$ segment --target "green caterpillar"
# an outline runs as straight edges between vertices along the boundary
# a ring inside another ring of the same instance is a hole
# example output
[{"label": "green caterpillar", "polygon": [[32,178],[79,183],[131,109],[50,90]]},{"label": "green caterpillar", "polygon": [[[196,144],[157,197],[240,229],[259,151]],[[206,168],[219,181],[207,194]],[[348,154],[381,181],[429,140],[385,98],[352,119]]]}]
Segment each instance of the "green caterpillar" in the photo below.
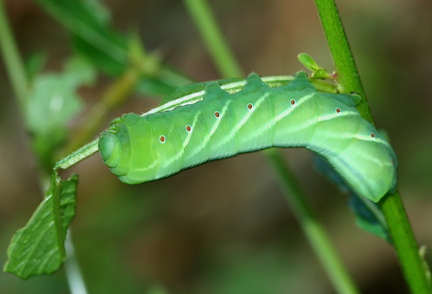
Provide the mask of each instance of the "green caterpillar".
[{"label": "green caterpillar", "polygon": [[130,185],[167,177],[182,170],[211,160],[230,157],[240,153],[255,151],[271,147],[305,147],[323,156],[358,194],[372,200],[377,201],[396,186],[397,157],[389,144],[371,124],[362,118],[356,109],[352,96],[343,94],[331,94],[318,92],[308,79],[306,73],[300,72],[288,84],[272,88],[256,74],[251,74],[232,94],[224,90],[215,82],[207,84],[204,92],[196,96],[203,96],[201,100],[190,100],[185,96],[164,105],[160,108],[140,116],[132,113],[126,114],[112,121],[111,125],[100,137],[99,148],[103,161],[120,180]]}]

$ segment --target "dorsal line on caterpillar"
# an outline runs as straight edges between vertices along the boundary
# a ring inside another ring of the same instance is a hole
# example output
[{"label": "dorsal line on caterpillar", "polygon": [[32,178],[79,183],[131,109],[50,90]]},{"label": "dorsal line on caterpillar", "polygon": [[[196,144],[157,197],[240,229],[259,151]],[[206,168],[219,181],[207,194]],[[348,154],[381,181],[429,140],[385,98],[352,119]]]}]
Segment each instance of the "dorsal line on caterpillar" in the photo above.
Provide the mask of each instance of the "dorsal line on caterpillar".
[{"label": "dorsal line on caterpillar", "polygon": [[[205,94],[206,90],[204,88],[203,90],[189,94],[177,99],[168,102],[164,104],[154,108],[145,113],[141,114],[141,116],[145,116],[156,113],[161,112],[168,111],[176,108],[182,106],[193,104],[202,100]],[[226,91],[231,94],[241,91],[246,84],[247,80],[242,80],[244,81],[239,81],[220,85],[221,89]],[[285,83],[293,79],[293,76],[272,76],[270,77],[261,77],[261,80],[265,83],[270,85],[273,83]]]}]

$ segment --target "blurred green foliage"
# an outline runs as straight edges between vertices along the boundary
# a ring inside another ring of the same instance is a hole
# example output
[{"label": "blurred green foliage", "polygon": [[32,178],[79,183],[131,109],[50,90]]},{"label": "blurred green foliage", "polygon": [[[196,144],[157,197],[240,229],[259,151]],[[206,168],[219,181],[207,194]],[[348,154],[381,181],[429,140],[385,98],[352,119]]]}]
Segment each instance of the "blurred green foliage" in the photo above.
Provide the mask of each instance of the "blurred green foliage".
[{"label": "blurred green foliage", "polygon": [[[121,184],[104,167],[97,156],[77,167],[81,180],[78,201],[78,214],[72,226],[78,258],[90,293],[138,293],[164,285],[170,293],[332,293],[331,287],[317,261],[312,254],[282,198],[269,169],[258,155],[249,154],[229,160],[210,163],[168,179],[133,187]],[[430,124],[431,91],[428,81],[432,75],[430,64],[426,61],[432,46],[431,3],[424,1],[415,2],[404,0],[397,3],[388,0],[341,3],[340,8],[377,124],[388,131],[400,160],[400,185],[421,244],[431,244],[430,221],[432,177]],[[179,1],[112,1],[108,2],[116,30],[108,27],[109,11],[97,6],[88,6],[86,12],[77,12],[75,6],[66,8],[75,21],[64,23],[68,16],[55,13],[56,7],[51,7],[49,16],[31,2],[7,1],[14,30],[24,58],[39,50],[47,57],[43,72],[57,72],[73,52],[77,52],[111,77],[119,73],[131,62],[127,52],[128,38],[119,31],[139,31],[148,52],[157,52],[161,59],[200,81],[218,78],[205,50]],[[312,3],[279,2],[211,1],[212,6],[246,72],[255,71],[263,75],[290,74],[298,70],[297,52],[308,52],[329,70],[332,66]],[[311,170],[309,153],[292,151],[286,154],[319,210],[345,260],[364,293],[406,293],[396,261],[384,242],[357,229],[337,192]],[[35,161],[29,150],[24,127],[5,75],[2,70],[0,109],[0,175],[2,179],[0,195],[0,262],[4,264],[7,245],[14,231],[24,224],[40,199],[35,176]],[[8,274],[0,273],[1,293],[68,293],[67,284],[62,270],[52,276],[35,278],[24,282]],[[55,116],[59,128],[65,128],[65,121],[77,114],[79,104],[91,105],[101,94],[108,78],[99,76],[93,89],[79,89],[83,102],[70,99],[64,113]],[[147,81],[141,93],[166,93],[185,80],[168,69],[161,73],[163,83]],[[118,112],[143,112],[155,103],[132,99],[127,105],[121,107]],[[68,69],[54,77],[55,89],[63,91],[69,86],[69,98],[77,89],[65,82]],[[63,1],[34,1],[40,4],[62,5]],[[85,17],[90,13],[100,16],[97,23]],[[57,134],[44,134],[54,142]],[[49,99],[49,95],[39,95],[39,99]],[[33,72],[40,68],[36,59]],[[118,44],[112,47],[103,40]],[[80,30],[81,25],[93,30]],[[40,117],[42,125],[49,122]],[[69,39],[68,31],[75,33]]]},{"label": "blurred green foliage", "polygon": [[69,122],[82,108],[82,102],[77,94],[77,90],[84,85],[88,85],[95,80],[95,70],[84,60],[74,57],[66,62],[65,69],[59,73],[48,73],[37,75],[31,83],[25,112],[26,124],[33,137],[32,142],[34,152],[38,155],[42,167],[46,170],[52,167],[54,163],[53,154],[60,144],[65,140],[68,135],[67,128]]}]

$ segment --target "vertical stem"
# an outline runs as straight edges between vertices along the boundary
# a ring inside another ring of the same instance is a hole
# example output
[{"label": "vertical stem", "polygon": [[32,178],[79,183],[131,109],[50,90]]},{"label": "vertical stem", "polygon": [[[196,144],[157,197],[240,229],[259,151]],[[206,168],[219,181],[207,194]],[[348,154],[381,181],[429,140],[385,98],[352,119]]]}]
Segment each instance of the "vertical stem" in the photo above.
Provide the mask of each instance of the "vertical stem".
[{"label": "vertical stem", "polygon": [[4,5],[3,0],[0,0],[0,46],[2,53],[7,72],[11,80],[12,87],[19,102],[20,106],[21,112],[24,112],[25,108],[26,92],[28,86],[27,81],[25,70],[14,39],[9,25],[7,16]]},{"label": "vertical stem", "polygon": [[284,192],[285,199],[290,205],[306,236],[325,269],[337,291],[344,294],[353,293],[359,293],[343,265],[343,264],[334,248],[323,227],[320,223],[305,195],[289,169],[284,163],[280,152],[275,149],[268,149],[264,151],[267,157],[271,162]]},{"label": "vertical stem", "polygon": [[[431,282],[427,274],[424,263],[419,253],[419,249],[399,194],[397,191],[395,194],[385,196],[379,203],[384,214],[393,240],[394,246],[400,262],[403,273],[412,293],[432,293],[432,289]],[[357,106],[363,117],[373,123],[372,117],[358,73],[350,47],[344,31],[342,23],[334,0],[315,0],[315,2],[324,31],[338,74],[338,81],[342,88],[348,92],[353,91],[357,93],[362,97],[362,102]]]},{"label": "vertical stem", "polygon": [[420,253],[418,245],[413,232],[408,218],[398,191],[394,194],[388,195],[379,202],[379,204],[386,218],[390,233],[393,239],[393,243],[400,262],[401,267],[412,294],[428,294],[432,293],[432,284],[429,276],[428,275],[428,268]]},{"label": "vertical stem", "polygon": [[[285,163],[278,149],[269,149],[264,152],[277,175],[286,199],[298,220],[315,253],[322,263],[329,277],[337,291],[342,294],[356,294],[358,292],[353,282],[345,269],[325,231],[319,222],[306,196],[301,190],[298,184]],[[225,48],[217,54],[212,54],[213,60],[220,70],[221,74],[225,77],[242,75],[240,68],[226,41],[221,33],[204,0],[185,0],[185,3],[201,33],[207,47],[209,51],[214,50],[214,46],[219,43],[218,47]]]},{"label": "vertical stem", "polygon": [[242,76],[242,71],[226,42],[222,41],[224,39],[219,29],[216,25],[216,22],[205,0],[184,0],[186,7],[201,33],[201,37],[203,38],[212,57],[220,73],[225,77],[237,77]]},{"label": "vertical stem", "polygon": [[363,99],[357,106],[357,108],[364,118],[373,124],[373,119],[367,102],[364,90],[347,38],[334,0],[315,0],[315,2],[321,22],[337,73],[339,86],[340,85],[345,93],[355,92]]},{"label": "vertical stem", "polygon": [[66,253],[68,257],[67,261],[65,263],[65,274],[66,274],[71,294],[87,294],[88,292],[85,285],[84,281],[78,262],[77,258],[75,254],[75,250],[71,235],[70,228],[67,233],[65,244]]}]

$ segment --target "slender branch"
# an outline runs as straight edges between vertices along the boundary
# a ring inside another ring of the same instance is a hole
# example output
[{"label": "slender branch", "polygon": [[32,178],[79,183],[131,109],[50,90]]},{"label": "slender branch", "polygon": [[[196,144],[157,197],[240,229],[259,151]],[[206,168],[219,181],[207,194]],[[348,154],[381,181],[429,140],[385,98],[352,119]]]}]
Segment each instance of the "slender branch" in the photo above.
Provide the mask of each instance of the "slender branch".
[{"label": "slender branch", "polygon": [[3,0],[0,0],[0,44],[4,62],[6,66],[6,69],[11,80],[12,87],[19,102],[22,114],[24,113],[26,104],[26,92],[28,85],[26,74],[21,58],[9,25],[7,16],[4,5]]},{"label": "slender branch", "polygon": [[336,69],[338,82],[344,93],[356,92],[363,100],[357,105],[357,108],[364,118],[373,124],[373,119],[367,101],[365,93],[347,38],[334,0],[315,0],[316,6],[333,60]]},{"label": "slender branch", "polygon": [[[419,253],[419,249],[410,225],[402,202],[399,193],[385,196],[379,203],[380,206],[385,216],[403,272],[412,293],[432,293],[432,286],[422,259]],[[358,108],[363,117],[373,123],[372,117],[358,73],[350,47],[344,31],[342,23],[334,0],[315,0],[315,2],[324,31],[335,65],[338,75],[338,81],[341,87],[349,92],[353,91],[357,93],[362,97],[362,101],[359,105]]]},{"label": "slender branch", "polygon": [[429,274],[429,271],[421,254],[408,218],[398,191],[394,194],[388,195],[378,203],[379,204],[386,218],[391,235],[393,239],[393,243],[399,259],[405,277],[413,294],[428,294],[432,293],[432,285]]},{"label": "slender branch", "polygon": [[[286,199],[297,218],[316,255],[318,256],[331,280],[339,293],[350,294],[359,293],[349,275],[345,269],[324,229],[319,222],[306,196],[301,190],[297,182],[291,173],[284,161],[279,150],[275,149],[269,149],[264,151],[264,153],[275,171],[277,175]],[[212,52],[216,43],[221,48],[225,48],[218,54],[212,54],[214,62],[218,67],[223,76],[237,76],[242,75],[240,68],[234,56],[230,50],[207,6],[205,0],[185,0],[185,3],[201,33],[208,50]]]},{"label": "slender branch", "polygon": [[231,52],[231,51],[226,41],[222,41],[224,38],[218,27],[215,25],[216,23],[215,19],[205,0],[184,0],[186,7],[195,23],[197,28],[200,30],[201,36],[204,40],[211,55],[221,75],[227,78],[232,77],[237,77],[242,76],[242,71],[236,59]]},{"label": "slender branch", "polygon": [[280,152],[272,148],[264,151],[267,157],[271,162],[274,169],[279,178],[280,183],[284,192],[285,199],[290,205],[306,236],[329,276],[334,285],[339,293],[359,293],[343,265],[343,263],[340,259],[323,227],[320,223],[300,186],[294,177],[287,165],[285,164]]},{"label": "slender branch", "polygon": [[69,286],[71,294],[86,294],[88,293],[81,270],[79,266],[77,257],[75,251],[74,245],[71,236],[70,228],[67,233],[65,244],[66,253],[68,257],[67,261],[65,263],[65,272]]},{"label": "slender branch", "polygon": [[55,165],[53,169],[55,170],[62,169],[66,169],[70,167],[93,154],[98,151],[98,144],[99,138],[98,138],[87,144],[75,151],[58,161]]}]

